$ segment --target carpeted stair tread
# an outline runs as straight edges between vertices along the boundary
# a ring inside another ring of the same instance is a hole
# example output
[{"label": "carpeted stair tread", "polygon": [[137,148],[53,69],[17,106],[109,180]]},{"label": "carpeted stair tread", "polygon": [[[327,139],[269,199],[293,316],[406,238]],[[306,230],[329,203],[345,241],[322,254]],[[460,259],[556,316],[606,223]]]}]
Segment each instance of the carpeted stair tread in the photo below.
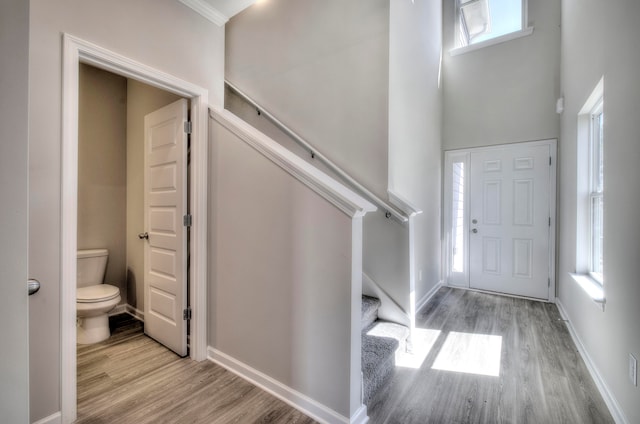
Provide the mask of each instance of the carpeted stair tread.
[{"label": "carpeted stair tread", "polygon": [[395,339],[403,346],[410,334],[409,328],[403,325],[392,322],[381,320],[377,320],[364,330],[364,333],[370,336],[383,337]]},{"label": "carpeted stair tread", "polygon": [[395,364],[395,352],[399,345],[398,341],[392,338],[371,336],[363,332],[362,337],[362,365],[364,388],[364,402],[367,404],[371,397],[387,380],[392,374]]},{"label": "carpeted stair tread", "polygon": [[380,299],[364,295],[362,297],[362,306],[361,319],[362,323],[361,328],[363,330],[370,326],[373,322],[377,320],[378,316],[378,310],[381,304]]}]

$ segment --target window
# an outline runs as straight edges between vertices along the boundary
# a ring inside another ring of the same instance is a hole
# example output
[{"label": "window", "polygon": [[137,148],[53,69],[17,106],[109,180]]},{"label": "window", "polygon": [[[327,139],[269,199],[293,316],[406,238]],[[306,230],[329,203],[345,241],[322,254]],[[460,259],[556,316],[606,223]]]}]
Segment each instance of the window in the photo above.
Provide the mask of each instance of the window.
[{"label": "window", "polygon": [[605,267],[604,250],[604,204],[605,200],[604,169],[604,125],[605,121],[604,100],[604,80],[602,77],[578,114],[577,155],[576,254],[576,273],[572,275],[575,281],[598,303],[604,308],[605,299],[604,292],[604,271]]},{"label": "window", "polygon": [[590,113],[589,150],[589,178],[590,182],[589,199],[589,210],[590,220],[589,231],[590,241],[589,264],[589,272],[592,277],[601,284],[603,283],[603,248],[604,234],[603,230],[604,224],[604,168],[603,153],[604,115],[602,98]]},{"label": "window", "polygon": [[456,48],[471,45],[521,31],[526,27],[526,0],[454,0],[456,7]]}]

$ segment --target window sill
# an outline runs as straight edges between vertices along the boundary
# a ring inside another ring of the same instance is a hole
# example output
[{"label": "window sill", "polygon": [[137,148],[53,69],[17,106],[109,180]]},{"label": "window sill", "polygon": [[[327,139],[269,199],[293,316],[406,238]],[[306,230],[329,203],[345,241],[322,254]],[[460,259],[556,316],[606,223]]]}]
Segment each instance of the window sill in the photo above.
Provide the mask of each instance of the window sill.
[{"label": "window sill", "polygon": [[591,275],[585,274],[569,273],[573,279],[585,292],[594,302],[602,306],[603,311],[606,301],[603,286],[590,276]]},{"label": "window sill", "polygon": [[473,44],[466,46],[454,48],[449,51],[450,56],[455,56],[474,51],[487,47],[509,41],[531,35],[535,29],[532,27],[527,27],[527,28],[511,33],[475,44]]}]

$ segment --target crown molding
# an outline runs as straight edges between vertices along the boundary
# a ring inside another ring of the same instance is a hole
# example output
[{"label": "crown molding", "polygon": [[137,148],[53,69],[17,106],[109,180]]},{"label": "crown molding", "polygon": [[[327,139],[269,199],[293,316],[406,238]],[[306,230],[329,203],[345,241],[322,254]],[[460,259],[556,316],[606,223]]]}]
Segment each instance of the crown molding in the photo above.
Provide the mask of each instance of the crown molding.
[{"label": "crown molding", "polygon": [[229,19],[228,17],[206,2],[202,0],[179,0],[181,3],[190,8],[211,22],[219,26],[224,26]]}]

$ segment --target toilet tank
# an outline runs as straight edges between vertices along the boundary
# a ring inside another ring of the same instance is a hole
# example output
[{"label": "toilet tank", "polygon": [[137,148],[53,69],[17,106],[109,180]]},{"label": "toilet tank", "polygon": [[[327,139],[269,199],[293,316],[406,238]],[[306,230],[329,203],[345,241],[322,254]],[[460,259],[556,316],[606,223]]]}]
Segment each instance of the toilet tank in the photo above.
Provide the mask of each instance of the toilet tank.
[{"label": "toilet tank", "polygon": [[101,284],[104,282],[104,278],[108,256],[108,249],[90,249],[86,250],[77,250],[77,287],[84,287],[92,285]]}]

